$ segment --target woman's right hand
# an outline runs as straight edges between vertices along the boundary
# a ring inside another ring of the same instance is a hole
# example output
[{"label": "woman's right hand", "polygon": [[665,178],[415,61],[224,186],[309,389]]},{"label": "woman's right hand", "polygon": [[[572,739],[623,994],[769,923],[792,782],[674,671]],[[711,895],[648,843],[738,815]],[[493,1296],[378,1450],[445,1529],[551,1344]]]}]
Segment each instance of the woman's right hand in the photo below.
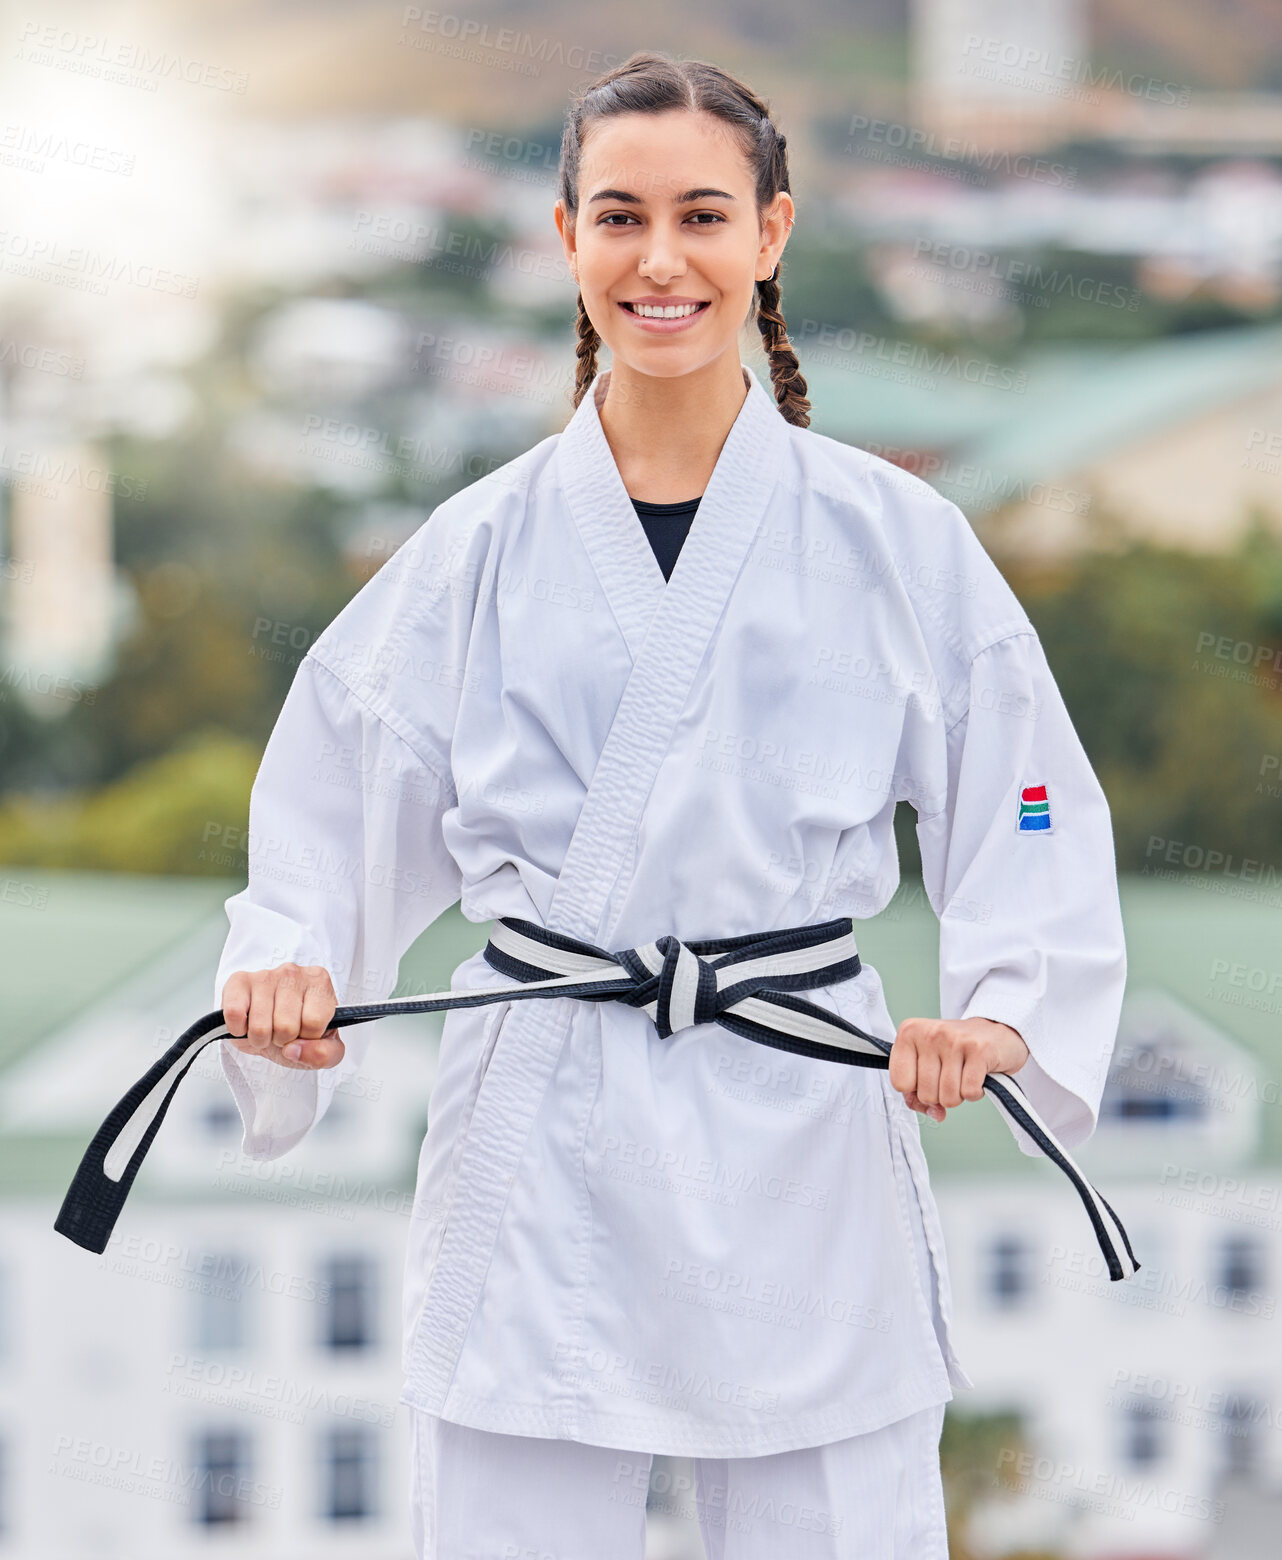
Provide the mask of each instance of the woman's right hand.
[{"label": "woman's right hand", "polygon": [[338,1032],[327,1028],[338,1003],[330,975],[323,967],[287,963],[270,970],[233,972],[225,983],[222,996],[222,1011],[231,1044],[244,1053],[265,1055],[282,1067],[312,1069],[333,1067],[344,1058],[345,1046]]}]

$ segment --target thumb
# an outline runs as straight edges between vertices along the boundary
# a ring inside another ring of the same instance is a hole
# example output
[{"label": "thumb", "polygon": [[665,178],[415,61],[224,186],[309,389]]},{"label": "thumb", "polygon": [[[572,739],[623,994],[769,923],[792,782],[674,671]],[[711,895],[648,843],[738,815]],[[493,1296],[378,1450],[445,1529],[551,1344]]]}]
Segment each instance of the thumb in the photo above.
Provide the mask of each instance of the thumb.
[{"label": "thumb", "polygon": [[302,1066],[316,1068],[327,1068],[337,1065],[345,1056],[345,1045],[337,1030],[329,1030],[321,1037],[313,1039],[299,1039],[282,1048],[282,1055]]}]

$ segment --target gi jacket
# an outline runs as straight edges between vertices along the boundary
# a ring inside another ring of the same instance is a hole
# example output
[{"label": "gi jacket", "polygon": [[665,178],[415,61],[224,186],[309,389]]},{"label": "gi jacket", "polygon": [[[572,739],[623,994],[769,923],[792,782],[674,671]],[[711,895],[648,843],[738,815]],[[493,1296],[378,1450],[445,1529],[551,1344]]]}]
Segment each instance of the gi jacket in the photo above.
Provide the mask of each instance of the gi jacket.
[{"label": "gi jacket", "polygon": [[[670,580],[665,584],[605,439],[598,412],[610,375],[600,373],[563,431],[447,499],[335,618],[304,657],[265,750],[251,800],[249,886],[226,901],[231,929],[215,980],[292,960],[329,969],[341,1004],[388,996],[404,949],[455,900],[471,921],[519,916],[615,950],[671,933],[689,941],[878,913],[899,882],[891,818],[900,799],[916,809],[927,893],[940,921],[940,1013],[1007,1021],[1032,1051],[1017,1080],[1067,1149],[1091,1134],[1117,1026],[1126,965],[1109,811],[1026,614],[956,506],[892,464],[784,420],[762,382],[745,369],[747,389]],[[778,1052],[707,1023],[661,1038],[646,1014],[618,1003],[556,998],[450,1011],[446,1016],[406,1253],[403,1402],[485,1429],[691,1456],[762,1455],[872,1430],[972,1385],[953,1350],[946,1256],[915,1117],[883,1072]],[[337,1069],[292,1071],[220,1044],[252,1159],[274,1160],[299,1143],[376,1042],[375,1026],[355,1027]],[[855,979],[807,995],[888,1040],[897,1032],[876,971],[866,964]],[[505,982],[478,954],[454,971],[455,987]]]}]

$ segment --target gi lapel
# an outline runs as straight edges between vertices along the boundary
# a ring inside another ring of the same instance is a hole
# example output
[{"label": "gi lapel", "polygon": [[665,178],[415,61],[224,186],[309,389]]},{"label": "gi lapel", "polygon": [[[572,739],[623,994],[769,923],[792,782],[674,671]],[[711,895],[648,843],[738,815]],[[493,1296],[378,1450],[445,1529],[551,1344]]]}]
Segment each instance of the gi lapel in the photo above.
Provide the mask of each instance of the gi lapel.
[{"label": "gi lapel", "polygon": [[787,450],[790,428],[755,373],[743,369],[749,392],[725,441],[670,580],[664,585],[604,434],[597,402],[608,386],[608,372],[597,376],[558,442],[556,458],[562,489],[633,658],[633,667],[602,750],[554,891],[548,923],[554,928],[591,941],[599,940],[608,902],[675,725],[687,703],[691,683],[758,530]]},{"label": "gi lapel", "polygon": [[[634,660],[589,786],[550,904],[549,927],[600,944],[611,893],[628,864],[641,813],[706,648],[760,525],[788,449],[789,427],[757,377],[747,370],[748,394],[730,430],[671,578],[665,586],[601,428],[595,396],[605,389],[599,374],[558,441],[556,459],[564,494]],[[515,1180],[530,1131],[566,1038],[576,998],[515,1003],[505,1014],[461,1150],[453,1196],[435,1265],[413,1330],[402,1401],[434,1412],[451,1403],[450,1387],[488,1269],[508,1192]],[[568,1379],[549,1399],[549,1414],[563,1437],[577,1437],[576,1387]],[[592,675],[591,645],[584,655],[585,675]]]}]

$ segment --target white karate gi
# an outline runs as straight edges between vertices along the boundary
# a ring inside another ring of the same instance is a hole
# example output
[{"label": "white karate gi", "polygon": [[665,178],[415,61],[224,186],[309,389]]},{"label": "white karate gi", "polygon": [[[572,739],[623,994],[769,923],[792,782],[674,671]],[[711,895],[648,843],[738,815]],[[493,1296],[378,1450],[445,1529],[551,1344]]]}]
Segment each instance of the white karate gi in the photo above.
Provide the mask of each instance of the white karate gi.
[{"label": "white karate gi", "polygon": [[[232,928],[215,979],[291,960],[328,968],[342,1003],[390,994],[402,952],[453,901],[473,921],[519,916],[616,950],[671,933],[692,941],[880,912],[899,882],[891,818],[901,798],[916,807],[928,897],[941,919],[941,1014],[1009,1022],[1032,1051],[1017,1081],[1069,1150],[1092,1131],[1123,995],[1125,956],[1109,812],[1025,613],[957,507],[885,461],[784,420],[762,383],[746,370],[747,389],[669,583],[661,575],[601,430],[602,372],[562,432],[447,499],[338,615],[303,659],[266,749],[251,799],[249,887],[226,902]],[[780,1052],[706,1023],[661,1040],[649,1018],[620,1003],[541,997],[447,1014],[405,1261],[404,1403],[472,1428],[702,1458],[753,1456],[826,1443],[889,1425],[972,1384],[953,1350],[946,1256],[915,1117],[884,1072]],[[294,1072],[220,1044],[253,1159],[274,1160],[297,1144],[377,1040],[375,1024],[349,1028],[337,1069]],[[888,1040],[897,1032],[873,967],[848,982],[804,994]],[[1017,826],[1022,788],[1047,786],[1051,828],[1028,833]],[[507,983],[477,954],[454,972],[455,987]]]},{"label": "white karate gi", "polygon": [[411,1473],[410,1530],[416,1560],[643,1560],[647,1545],[647,1494],[652,1488],[658,1513],[697,1523],[708,1560],[948,1560],[947,1527],[938,1447],[946,1405],[940,1402],[866,1434],[761,1457],[693,1458],[691,1466],[652,1471],[654,1454],[482,1431],[412,1409],[410,1415]]}]

